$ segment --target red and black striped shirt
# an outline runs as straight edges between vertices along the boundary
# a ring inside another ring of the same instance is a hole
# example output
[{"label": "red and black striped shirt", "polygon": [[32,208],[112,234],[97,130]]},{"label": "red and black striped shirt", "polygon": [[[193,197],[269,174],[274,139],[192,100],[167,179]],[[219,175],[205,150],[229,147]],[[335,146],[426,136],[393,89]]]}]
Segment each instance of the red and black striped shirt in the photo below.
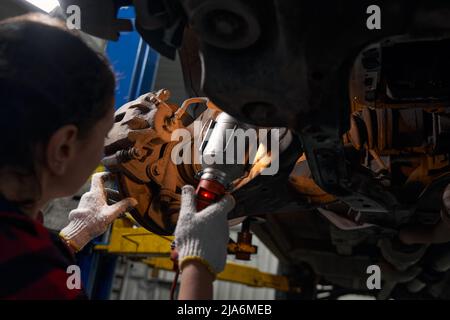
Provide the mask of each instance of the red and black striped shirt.
[{"label": "red and black striped shirt", "polygon": [[78,299],[85,299],[86,297],[82,289],[68,289],[67,280],[71,274],[67,273],[68,265],[75,265],[75,259],[69,248],[57,236],[52,234],[38,221],[31,219],[12,204],[0,198],[0,299],[47,299],[63,300]]}]

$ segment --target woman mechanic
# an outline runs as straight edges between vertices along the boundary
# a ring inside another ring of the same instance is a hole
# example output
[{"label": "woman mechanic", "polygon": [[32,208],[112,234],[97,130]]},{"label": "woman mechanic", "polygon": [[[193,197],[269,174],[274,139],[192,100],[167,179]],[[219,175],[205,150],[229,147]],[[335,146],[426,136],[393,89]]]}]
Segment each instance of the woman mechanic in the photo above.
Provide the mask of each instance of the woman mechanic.
[{"label": "woman mechanic", "polygon": [[[104,182],[111,177],[108,173],[93,174],[90,191],[82,196],[78,207],[69,213],[69,223],[56,237],[42,226],[41,209],[52,199],[68,196],[75,193],[85,182],[98,165],[103,153],[104,140],[113,124],[115,80],[114,75],[106,59],[89,48],[76,33],[67,30],[61,22],[45,15],[31,14],[10,19],[0,22],[0,109],[2,114],[0,120],[0,299],[86,299],[82,289],[68,289],[66,267],[76,264],[73,253],[83,248],[88,242],[106,231],[110,223],[129,208],[136,205],[136,200],[130,198],[124,199],[112,205],[108,205]],[[198,213],[196,211],[194,188],[186,185],[182,190],[182,201],[179,220],[175,233],[182,275],[179,299],[212,299],[212,285],[216,274],[224,269],[226,257],[226,248],[229,233],[226,215],[234,206],[234,199],[229,195]],[[214,242],[209,238],[214,234]]]}]

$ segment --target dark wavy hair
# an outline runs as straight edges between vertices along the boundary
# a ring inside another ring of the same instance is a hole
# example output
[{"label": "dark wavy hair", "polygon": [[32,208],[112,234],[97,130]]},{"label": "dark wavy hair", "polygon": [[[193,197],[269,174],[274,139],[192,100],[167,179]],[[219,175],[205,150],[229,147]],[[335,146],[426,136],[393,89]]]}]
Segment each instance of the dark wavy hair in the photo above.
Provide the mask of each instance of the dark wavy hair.
[{"label": "dark wavy hair", "polygon": [[112,104],[115,87],[115,77],[106,59],[88,47],[78,34],[66,29],[63,22],[42,14],[29,14],[0,22],[0,170],[13,170],[18,176],[35,175],[41,161],[36,146],[44,146],[53,133],[64,125],[73,124],[78,128],[80,138],[84,138],[100,119],[105,116]]}]

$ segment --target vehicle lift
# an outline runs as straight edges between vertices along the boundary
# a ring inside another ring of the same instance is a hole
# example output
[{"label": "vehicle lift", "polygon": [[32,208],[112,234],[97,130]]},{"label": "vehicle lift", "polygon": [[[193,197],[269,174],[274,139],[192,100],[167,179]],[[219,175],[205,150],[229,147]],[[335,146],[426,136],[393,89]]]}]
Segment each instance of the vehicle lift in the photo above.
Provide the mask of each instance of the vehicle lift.
[{"label": "vehicle lift", "polygon": [[[94,250],[114,255],[125,256],[136,258],[156,270],[162,270],[173,271],[173,263],[170,259],[171,245],[173,238],[172,236],[161,236],[153,233],[138,225],[129,214],[116,220],[112,225],[109,239],[109,243],[95,245]],[[251,287],[270,288],[285,292],[294,292],[299,293],[301,289],[290,284],[288,277],[263,272],[254,267],[231,262],[227,262],[225,270],[217,276],[217,279],[230,282],[243,284]]]}]

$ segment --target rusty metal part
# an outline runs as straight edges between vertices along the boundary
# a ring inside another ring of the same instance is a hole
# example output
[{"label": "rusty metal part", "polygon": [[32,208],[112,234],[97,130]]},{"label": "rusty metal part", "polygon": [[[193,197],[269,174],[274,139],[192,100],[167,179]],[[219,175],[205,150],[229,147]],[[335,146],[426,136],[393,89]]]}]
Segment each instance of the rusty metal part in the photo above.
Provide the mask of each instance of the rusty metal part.
[{"label": "rusty metal part", "polygon": [[171,161],[172,150],[179,141],[171,141],[173,132],[178,129],[183,128],[182,118],[188,106],[198,102],[208,103],[208,99],[203,98],[189,99],[179,108],[169,102],[170,93],[166,88],[156,92],[146,94],[116,110],[115,123],[106,141],[103,164],[111,171],[118,174],[119,188],[124,196],[132,196],[138,199],[139,204],[131,212],[138,222],[148,229],[160,234],[169,234],[173,232],[177,221],[180,198],[179,191],[182,186],[191,181],[185,175],[193,176],[198,170],[195,164],[191,165],[187,164],[177,165]]},{"label": "rusty metal part", "polygon": [[251,255],[257,253],[257,246],[252,245],[252,234],[250,231],[250,224],[251,218],[246,218],[242,223],[242,227],[240,232],[238,232],[238,237],[236,243],[230,239],[230,243],[228,245],[228,254],[234,254],[238,260],[250,260]]}]

